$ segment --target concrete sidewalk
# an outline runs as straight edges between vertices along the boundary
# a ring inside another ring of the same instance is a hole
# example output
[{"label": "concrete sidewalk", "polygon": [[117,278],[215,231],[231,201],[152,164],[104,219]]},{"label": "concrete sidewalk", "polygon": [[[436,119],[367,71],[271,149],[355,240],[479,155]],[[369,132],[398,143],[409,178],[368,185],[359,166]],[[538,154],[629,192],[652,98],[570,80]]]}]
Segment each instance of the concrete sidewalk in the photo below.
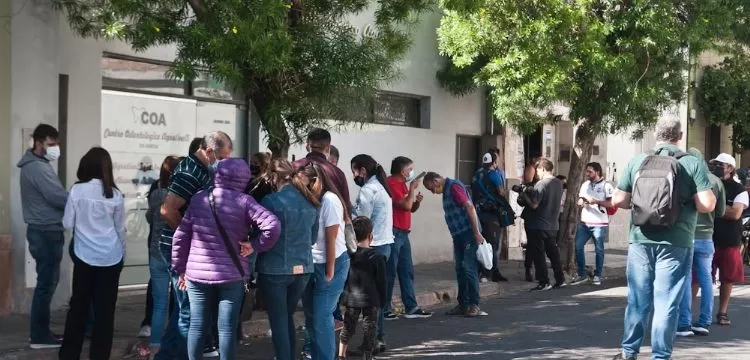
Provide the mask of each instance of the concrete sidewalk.
[{"label": "concrete sidewalk", "polygon": [[[457,291],[453,263],[443,263],[418,265],[414,267],[415,277],[415,288],[419,305],[426,308],[447,303],[455,302]],[[145,303],[145,295],[143,293],[119,298],[115,320],[115,337],[111,359],[137,358],[133,350],[139,344],[147,340],[136,338],[144,315]],[[28,316],[16,315],[0,319],[0,359],[27,360],[57,359],[57,350],[32,350],[28,348]],[[510,281],[503,283],[481,283],[481,297],[516,294],[530,289],[534,285],[523,280],[524,271],[522,261],[504,261],[501,265],[501,271]],[[248,341],[265,335],[269,329],[265,312],[254,312],[252,320],[244,323],[243,327]],[[65,310],[53,312],[53,331],[62,334],[65,316]],[[402,311],[398,285],[395,285],[393,301],[395,311]],[[623,268],[609,268],[606,273],[608,278],[618,278],[623,276]],[[298,312],[295,316],[296,323],[301,326],[304,322],[302,313]],[[593,254],[587,254],[587,264],[593,264]],[[86,358],[88,345],[86,344],[82,358]],[[613,266],[619,265],[621,261],[613,261]]]}]

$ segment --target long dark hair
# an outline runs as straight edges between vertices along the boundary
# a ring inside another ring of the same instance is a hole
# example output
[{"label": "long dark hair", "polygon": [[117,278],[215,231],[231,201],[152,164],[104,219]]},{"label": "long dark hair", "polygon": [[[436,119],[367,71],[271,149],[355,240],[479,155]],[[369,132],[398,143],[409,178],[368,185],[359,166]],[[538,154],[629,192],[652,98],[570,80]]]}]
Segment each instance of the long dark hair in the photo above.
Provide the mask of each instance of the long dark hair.
[{"label": "long dark hair", "polygon": [[308,188],[315,194],[314,185],[319,182],[321,186],[321,192],[317,194],[322,200],[322,196],[327,192],[330,192],[336,195],[339,199],[342,205],[344,214],[344,220],[347,222],[352,220],[348,209],[350,205],[345,202],[342,196],[330,178],[317,163],[310,162],[301,170],[307,177],[309,180]]},{"label": "long dark hair", "polygon": [[111,157],[106,149],[99,147],[93,147],[81,158],[77,172],[78,183],[85,183],[95,179],[101,180],[103,185],[103,196],[108,199],[113,198],[115,189],[119,191],[114,181],[113,170],[113,165]]},{"label": "long dark hair", "polygon": [[377,179],[381,184],[390,198],[392,196],[388,186],[386,182],[386,174],[382,166],[369,155],[364,154],[360,154],[351,159],[351,167],[356,169],[363,168],[367,171],[368,179],[375,175]]},{"label": "long dark hair", "polygon": [[177,166],[181,160],[177,156],[169,155],[163,161],[161,166],[159,179],[158,184],[160,188],[165,188],[170,184],[171,178],[172,173]]}]

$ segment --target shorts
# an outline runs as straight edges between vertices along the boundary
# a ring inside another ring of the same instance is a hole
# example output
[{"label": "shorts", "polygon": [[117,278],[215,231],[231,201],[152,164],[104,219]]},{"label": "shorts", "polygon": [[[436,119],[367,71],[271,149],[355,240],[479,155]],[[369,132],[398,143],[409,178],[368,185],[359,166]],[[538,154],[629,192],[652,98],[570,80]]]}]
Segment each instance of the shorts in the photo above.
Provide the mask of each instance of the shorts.
[{"label": "shorts", "polygon": [[722,283],[736,283],[744,281],[744,269],[741,251],[741,246],[736,246],[732,247],[716,247],[712,267],[712,276],[715,280],[717,269],[719,273],[719,281]]}]

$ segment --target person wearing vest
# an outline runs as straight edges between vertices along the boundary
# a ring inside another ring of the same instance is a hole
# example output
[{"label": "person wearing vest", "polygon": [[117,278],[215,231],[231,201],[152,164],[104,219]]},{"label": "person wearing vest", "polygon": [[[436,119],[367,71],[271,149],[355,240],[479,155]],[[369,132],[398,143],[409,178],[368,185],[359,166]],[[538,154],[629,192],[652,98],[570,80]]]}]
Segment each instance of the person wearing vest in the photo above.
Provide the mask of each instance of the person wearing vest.
[{"label": "person wearing vest", "polygon": [[742,238],[742,226],[740,218],[743,212],[748,206],[748,193],[742,185],[734,180],[736,163],[735,159],[730,154],[722,153],[711,161],[711,168],[723,169],[722,180],[726,193],[726,207],[723,216],[719,216],[715,219],[713,239],[715,248],[712,270],[712,274],[715,280],[717,269],[719,273],[720,291],[719,309],[717,315],[717,325],[731,325],[727,312],[733,284],[744,281],[744,269],[741,252]]},{"label": "person wearing vest", "polygon": [[423,179],[423,184],[427,190],[434,194],[442,195],[444,217],[453,241],[455,265],[458,287],[458,305],[447,313],[447,315],[463,315],[469,317],[485,316],[488,314],[479,308],[480,295],[476,252],[479,245],[485,241],[475,208],[466,188],[459,180],[445,178],[434,172],[428,172]]},{"label": "person wearing vest", "polygon": [[575,242],[577,270],[577,276],[570,281],[573,286],[590,281],[586,269],[586,262],[584,252],[584,246],[592,238],[595,246],[595,267],[594,276],[590,283],[597,286],[601,284],[604,259],[604,242],[608,234],[609,217],[606,209],[611,207],[611,199],[614,192],[614,187],[604,179],[602,166],[597,162],[592,162],[586,165],[585,174],[587,180],[581,187],[577,204],[581,209],[581,219],[577,228]]},{"label": "person wearing vest", "polygon": [[504,209],[500,206],[501,201],[507,203],[504,197],[505,193],[503,178],[497,170],[497,156],[493,153],[489,152],[484,154],[482,167],[475,172],[473,177],[471,186],[472,190],[472,199],[476,208],[485,239],[492,245],[493,253],[492,270],[487,270],[480,266],[479,273],[483,282],[490,278],[493,282],[509,281],[500,273],[498,266],[498,257],[504,233],[504,229],[508,223],[508,219],[501,219],[500,211]]},{"label": "person wearing vest", "polygon": [[666,160],[658,161],[654,157],[676,156],[682,152],[678,145],[683,137],[682,125],[678,119],[667,117],[658,120],[654,131],[657,144],[652,151],[636,155],[622,171],[611,202],[616,208],[631,209],[631,218],[626,272],[628,293],[624,319],[624,328],[620,351],[613,359],[635,360],[645,339],[645,331],[651,323],[651,336],[652,360],[671,360],[678,320],[679,305],[682,297],[686,273],[690,269],[693,241],[695,234],[697,214],[713,212],[716,201],[706,168],[698,158],[688,155],[677,158],[677,170],[673,184],[677,185],[670,194],[681,206],[675,222],[669,226],[650,225],[639,225],[642,219],[635,216],[634,200],[647,200],[649,194],[661,195],[663,183],[639,180],[648,174],[641,174],[641,167],[647,158],[652,162],[670,162]]}]

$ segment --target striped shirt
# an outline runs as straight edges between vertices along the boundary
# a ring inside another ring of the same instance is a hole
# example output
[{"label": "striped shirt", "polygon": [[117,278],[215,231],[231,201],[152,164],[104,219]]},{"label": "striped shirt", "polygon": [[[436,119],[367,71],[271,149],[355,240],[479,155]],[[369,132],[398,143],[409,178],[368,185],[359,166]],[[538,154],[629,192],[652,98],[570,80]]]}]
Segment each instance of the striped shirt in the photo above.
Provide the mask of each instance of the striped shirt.
[{"label": "striped shirt", "polygon": [[[180,210],[181,215],[184,215],[192,196],[202,190],[208,189],[212,184],[212,178],[208,168],[193,154],[191,154],[180,162],[172,174],[170,183],[167,190],[185,200],[185,205]],[[171,246],[174,230],[167,226],[163,228],[161,236],[161,243],[167,245]]]}]

